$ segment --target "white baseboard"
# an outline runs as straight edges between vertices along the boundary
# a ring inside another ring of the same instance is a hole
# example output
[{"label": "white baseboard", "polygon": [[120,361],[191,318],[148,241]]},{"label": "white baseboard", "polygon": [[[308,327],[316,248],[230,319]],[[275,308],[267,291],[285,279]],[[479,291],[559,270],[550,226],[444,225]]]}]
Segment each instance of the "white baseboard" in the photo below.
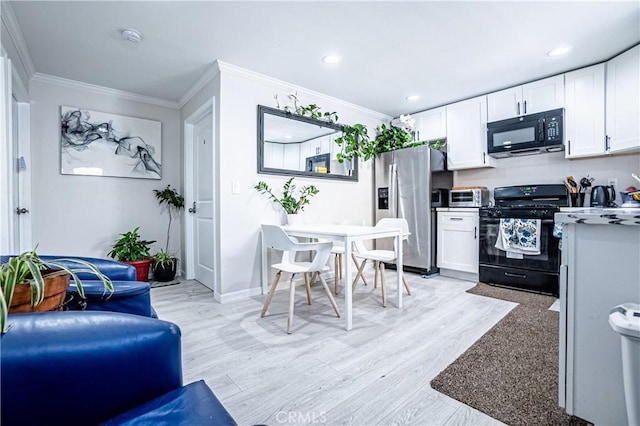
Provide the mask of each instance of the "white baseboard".
[{"label": "white baseboard", "polygon": [[472,273],[453,270],[440,268],[440,276],[455,278],[468,281],[477,282],[479,281],[479,273]]},{"label": "white baseboard", "polygon": [[214,293],[214,299],[221,304],[228,303],[249,298],[258,295],[262,294],[261,288],[257,287],[223,294]]}]

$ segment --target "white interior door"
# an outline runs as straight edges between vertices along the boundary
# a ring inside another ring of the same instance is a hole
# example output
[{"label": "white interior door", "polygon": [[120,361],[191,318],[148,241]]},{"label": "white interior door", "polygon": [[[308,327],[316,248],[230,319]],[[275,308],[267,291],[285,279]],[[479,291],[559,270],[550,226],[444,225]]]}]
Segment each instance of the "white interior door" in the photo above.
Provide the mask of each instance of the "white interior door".
[{"label": "white interior door", "polygon": [[211,114],[207,114],[193,125],[193,200],[190,213],[194,215],[193,224],[193,237],[192,241],[194,252],[194,278],[214,291],[214,271],[215,249],[214,238],[215,228],[214,205],[213,199],[214,195],[214,175],[213,170],[214,162],[213,120]]}]

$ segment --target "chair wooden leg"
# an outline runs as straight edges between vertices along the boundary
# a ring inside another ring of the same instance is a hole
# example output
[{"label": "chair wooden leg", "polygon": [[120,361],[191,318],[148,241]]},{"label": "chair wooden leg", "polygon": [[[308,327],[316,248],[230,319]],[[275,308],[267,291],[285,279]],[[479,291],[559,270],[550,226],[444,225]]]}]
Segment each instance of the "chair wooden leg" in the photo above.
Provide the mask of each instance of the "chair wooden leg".
[{"label": "chair wooden leg", "polygon": [[318,272],[314,272],[312,275],[310,282],[312,284],[314,283],[318,275]]},{"label": "chair wooden leg", "polygon": [[320,280],[329,298],[331,304],[338,317],[340,317],[340,312],[336,303],[326,282],[323,277],[319,275]]},{"label": "chair wooden leg", "polygon": [[403,271],[402,277],[403,283],[408,295],[411,295],[411,292],[405,275]]},{"label": "chair wooden leg", "polygon": [[310,282],[309,277],[307,273],[304,273],[304,278],[307,296],[308,305],[311,305],[312,301],[311,300],[311,293]]},{"label": "chair wooden leg", "polygon": [[379,271],[379,266],[380,262],[379,261],[375,261],[374,269],[375,273],[374,278],[374,289],[378,288],[377,287]]},{"label": "chair wooden leg", "polygon": [[340,274],[340,269],[339,263],[340,265],[339,258],[340,254],[335,254],[334,263],[334,291],[337,296],[338,292],[338,285]]},{"label": "chair wooden leg", "polygon": [[339,255],[338,253],[339,261],[339,274],[341,280],[343,277],[343,255],[341,252]]},{"label": "chair wooden leg", "polygon": [[[358,267],[358,271],[354,280],[352,284],[352,291],[355,291],[356,286],[359,278],[362,277],[362,278],[364,282],[364,277],[363,272],[367,259],[363,259],[362,264]],[[366,281],[365,284],[366,286]]]},{"label": "chair wooden leg", "polygon": [[267,311],[278,283],[281,276],[281,271],[278,271],[275,276],[267,297],[267,299],[266,299],[261,313],[261,317],[265,316]]},{"label": "chair wooden leg", "polygon": [[293,322],[294,307],[295,285],[293,277],[296,275],[294,273],[291,278],[290,284],[289,307],[288,317],[287,324],[287,333],[291,335]]},{"label": "chair wooden leg", "polygon": [[382,306],[386,308],[387,304],[386,301],[386,297],[385,276],[385,269],[384,262],[380,262],[381,283],[382,301]]},{"label": "chair wooden leg", "polygon": [[362,265],[358,263],[356,256],[353,253],[352,255],[352,259],[354,263],[358,269],[359,272],[363,281],[364,285],[368,285],[368,284],[365,277],[361,272],[364,268],[364,261],[366,261],[366,259],[363,260],[363,264]]}]

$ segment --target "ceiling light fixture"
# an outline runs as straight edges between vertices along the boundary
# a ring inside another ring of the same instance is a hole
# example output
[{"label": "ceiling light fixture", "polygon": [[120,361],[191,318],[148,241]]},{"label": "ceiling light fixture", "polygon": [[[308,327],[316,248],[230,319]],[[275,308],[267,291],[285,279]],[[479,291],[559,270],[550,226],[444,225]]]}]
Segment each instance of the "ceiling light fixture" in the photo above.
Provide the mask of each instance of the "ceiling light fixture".
[{"label": "ceiling light fixture", "polygon": [[130,28],[125,28],[121,30],[121,36],[126,40],[132,43],[137,43],[141,41],[142,36],[140,32],[138,30]]},{"label": "ceiling light fixture", "polygon": [[407,97],[406,95],[406,100],[413,101],[420,99],[420,96],[418,95],[408,95]]},{"label": "ceiling light fixture", "polygon": [[335,64],[339,63],[341,59],[339,56],[333,55],[327,55],[322,58],[322,61],[327,64]]},{"label": "ceiling light fixture", "polygon": [[569,52],[571,49],[571,47],[567,46],[563,47],[559,47],[551,50],[547,52],[547,56],[552,57],[560,56],[565,54]]}]

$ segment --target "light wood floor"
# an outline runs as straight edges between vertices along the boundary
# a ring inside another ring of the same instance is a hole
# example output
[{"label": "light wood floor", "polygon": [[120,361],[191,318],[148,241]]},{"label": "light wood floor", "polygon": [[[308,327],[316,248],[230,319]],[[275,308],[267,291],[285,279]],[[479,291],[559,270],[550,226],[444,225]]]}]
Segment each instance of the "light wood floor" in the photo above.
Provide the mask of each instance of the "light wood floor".
[{"label": "light wood floor", "polygon": [[[265,295],[223,305],[216,303],[210,290],[194,281],[151,289],[152,303],[161,318],[178,324],[182,330],[184,383],[204,379],[240,425],[262,424],[275,425],[295,424],[404,425],[493,425],[501,423],[430,388],[429,382],[510,311],[517,304],[465,293],[474,283],[443,277],[424,279],[418,275],[406,273],[413,295],[404,297],[405,308],[396,308],[395,271],[387,271],[387,283],[393,283],[387,309],[380,305],[380,289],[374,290],[371,278],[368,287],[360,285],[354,294],[354,329],[346,332],[343,319],[336,317],[320,284],[313,285],[313,305],[307,306],[304,287],[297,287],[293,335],[286,335],[288,281],[275,294],[267,316],[259,318]],[[336,299],[342,311],[344,301],[341,293]]]}]

